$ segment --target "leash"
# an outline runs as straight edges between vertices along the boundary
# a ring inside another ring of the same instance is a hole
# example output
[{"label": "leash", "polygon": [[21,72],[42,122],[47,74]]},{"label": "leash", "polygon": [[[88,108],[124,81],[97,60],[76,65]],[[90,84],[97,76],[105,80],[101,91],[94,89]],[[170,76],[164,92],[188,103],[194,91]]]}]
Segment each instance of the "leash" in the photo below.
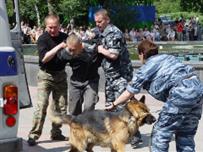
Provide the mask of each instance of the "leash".
[{"label": "leash", "polygon": [[149,147],[149,152],[152,152],[152,140],[154,125],[151,131],[151,134],[149,140],[149,145],[148,143]]}]

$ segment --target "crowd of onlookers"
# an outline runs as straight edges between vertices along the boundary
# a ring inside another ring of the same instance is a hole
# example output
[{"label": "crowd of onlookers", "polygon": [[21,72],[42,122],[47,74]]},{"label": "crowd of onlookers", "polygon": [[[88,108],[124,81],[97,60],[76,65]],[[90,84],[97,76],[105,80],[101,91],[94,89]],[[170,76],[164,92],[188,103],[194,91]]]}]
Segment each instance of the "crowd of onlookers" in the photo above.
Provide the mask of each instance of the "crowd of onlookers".
[{"label": "crowd of onlookers", "polygon": [[[203,27],[201,26],[197,17],[191,17],[191,18],[187,20],[183,18],[177,19],[173,22],[167,24],[162,22],[159,20],[155,21],[151,28],[147,28],[147,27],[137,29],[133,28],[129,30],[130,29],[125,29],[124,33],[127,41],[131,41],[135,43],[144,39],[149,39],[155,41],[200,41],[203,39],[202,34],[203,36]],[[44,31],[44,29],[40,27],[34,26],[32,28],[27,24],[23,22],[22,21],[21,26],[23,33],[23,42],[27,44],[34,43],[36,43],[38,38]],[[80,26],[80,27],[73,26],[72,27],[70,23],[67,27],[62,27],[61,25],[61,31],[66,33],[68,34],[72,32],[76,33],[83,39],[85,39],[91,35],[91,29],[89,28],[84,27]]]},{"label": "crowd of onlookers", "polygon": [[41,27],[33,26],[33,28],[30,27],[27,23],[21,22],[21,26],[23,37],[23,43],[28,44],[32,43],[36,43],[38,38],[44,31],[45,30]]},{"label": "crowd of onlookers", "polygon": [[[27,24],[23,22],[21,23],[21,27],[23,34],[22,32],[23,36],[23,43],[28,44],[34,44],[38,41],[37,40],[41,34],[46,30],[41,27],[33,26],[33,28],[32,28]],[[78,27],[73,27],[68,25],[67,27],[62,27],[61,25],[60,31],[65,33],[69,34],[73,32],[79,36],[83,39],[86,39],[91,37],[91,34],[93,34],[92,29],[83,27],[82,26]]]},{"label": "crowd of onlookers", "polygon": [[125,31],[125,35],[126,39],[135,42],[140,41],[144,39],[150,39],[154,41],[196,41],[196,40],[200,41],[203,39],[202,36],[203,29],[198,20],[198,18],[192,17],[190,19],[186,20],[183,18],[178,19],[173,22],[172,22],[169,24],[165,24],[160,21],[156,21],[149,31],[148,27],[137,29],[132,28],[129,32],[127,28]]}]

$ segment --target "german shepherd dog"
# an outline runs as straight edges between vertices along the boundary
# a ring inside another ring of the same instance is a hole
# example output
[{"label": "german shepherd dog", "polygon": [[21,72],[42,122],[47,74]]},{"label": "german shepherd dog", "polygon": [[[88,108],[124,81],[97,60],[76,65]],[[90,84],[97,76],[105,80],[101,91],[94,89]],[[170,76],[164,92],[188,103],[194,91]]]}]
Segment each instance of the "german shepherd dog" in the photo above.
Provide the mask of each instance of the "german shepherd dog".
[{"label": "german shepherd dog", "polygon": [[99,145],[103,147],[110,147],[112,152],[125,152],[125,144],[127,144],[131,136],[135,134],[139,127],[146,123],[147,124],[151,124],[156,121],[155,117],[150,113],[148,107],[144,104],[145,96],[141,96],[143,97],[138,102],[134,97],[130,99],[124,107],[122,111],[118,112],[113,112],[101,110],[96,110],[84,112],[78,116],[68,115],[61,115],[57,113],[53,112],[52,103],[49,107],[48,114],[50,118],[54,123],[61,124],[68,124],[70,127],[70,135],[69,139],[70,147],[70,152],[82,152],[86,150],[88,152],[93,152],[92,148],[96,145]]}]

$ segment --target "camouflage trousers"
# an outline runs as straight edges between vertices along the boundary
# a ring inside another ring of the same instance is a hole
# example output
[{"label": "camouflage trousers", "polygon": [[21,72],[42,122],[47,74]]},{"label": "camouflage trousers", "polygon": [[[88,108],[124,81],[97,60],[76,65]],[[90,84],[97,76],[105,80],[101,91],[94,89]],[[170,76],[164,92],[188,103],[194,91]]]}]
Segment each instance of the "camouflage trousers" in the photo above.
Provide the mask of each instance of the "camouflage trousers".
[{"label": "camouflage trousers", "polygon": [[[105,104],[108,105],[109,103],[110,102],[114,102],[126,89],[128,82],[125,78],[121,77],[114,79],[110,77],[108,78],[106,78],[105,90],[106,102]],[[125,105],[125,103],[123,104],[117,105],[114,109],[110,110],[114,112],[121,111]],[[136,134],[135,132],[135,136],[134,134],[131,140],[133,140],[135,138],[141,138],[141,137],[139,129]]]},{"label": "camouflage trousers", "polygon": [[[66,114],[67,110],[67,76],[65,71],[49,72],[39,70],[37,77],[38,83],[37,81],[38,89],[37,87],[38,95],[38,100],[34,114],[33,119],[33,126],[28,136],[31,138],[38,139],[42,133],[43,125],[45,121],[46,114],[48,105],[49,103],[49,99],[50,95],[52,95],[52,99],[55,105],[55,110],[60,113],[62,114]],[[52,136],[56,136],[61,134],[61,130],[60,129],[61,125],[59,125],[52,123],[51,137]]]},{"label": "camouflage trousers", "polygon": [[164,105],[160,114],[157,122],[154,126],[152,134],[152,152],[167,152],[169,147],[169,143],[174,135],[175,135],[176,146],[177,152],[195,152],[195,146],[194,137],[196,133],[201,116],[202,112],[203,96],[201,83],[197,77],[191,77],[191,78],[180,81],[173,87],[170,90],[169,95]]},{"label": "camouflage trousers", "polygon": [[159,116],[159,118],[155,125],[154,125],[152,133],[151,152],[168,152],[169,147],[169,143],[174,135],[175,135],[176,147],[177,152],[195,152],[195,146],[194,137],[198,128],[199,120],[201,117],[202,110],[202,106],[201,105],[195,108],[192,108],[190,113],[173,114],[162,111]]},{"label": "camouflage trousers", "polygon": [[[123,92],[124,91],[125,91],[127,84],[127,80],[122,77],[120,77],[116,79],[110,78],[106,78],[105,90],[106,102],[107,106],[109,102],[111,102],[115,101],[115,99],[119,97]],[[119,104],[118,109],[121,107],[122,107],[122,105],[120,106]]]}]

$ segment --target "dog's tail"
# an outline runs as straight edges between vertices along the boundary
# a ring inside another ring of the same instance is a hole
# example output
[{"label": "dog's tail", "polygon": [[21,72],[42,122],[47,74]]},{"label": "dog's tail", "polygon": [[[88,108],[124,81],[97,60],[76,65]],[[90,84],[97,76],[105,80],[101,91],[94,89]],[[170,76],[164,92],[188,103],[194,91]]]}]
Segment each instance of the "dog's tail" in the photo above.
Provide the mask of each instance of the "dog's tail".
[{"label": "dog's tail", "polygon": [[57,124],[68,124],[70,125],[72,121],[73,117],[72,115],[63,115],[59,113],[55,110],[55,107],[52,102],[51,102],[49,106],[48,107],[47,114],[51,121]]}]

